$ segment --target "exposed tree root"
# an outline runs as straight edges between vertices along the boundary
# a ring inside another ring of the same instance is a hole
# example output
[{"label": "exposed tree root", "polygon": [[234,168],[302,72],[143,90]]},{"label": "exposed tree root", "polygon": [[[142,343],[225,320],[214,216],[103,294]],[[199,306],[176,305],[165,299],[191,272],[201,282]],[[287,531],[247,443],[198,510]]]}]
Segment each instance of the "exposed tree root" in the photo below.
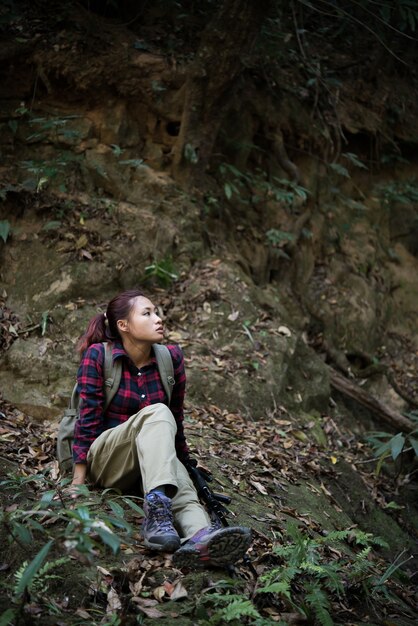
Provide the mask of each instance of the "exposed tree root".
[{"label": "exposed tree root", "polygon": [[395,430],[405,432],[411,432],[416,429],[413,422],[388,406],[363,389],[357,384],[336,371],[336,370],[330,367],[330,382],[332,387],[344,395],[354,400],[363,406]]}]

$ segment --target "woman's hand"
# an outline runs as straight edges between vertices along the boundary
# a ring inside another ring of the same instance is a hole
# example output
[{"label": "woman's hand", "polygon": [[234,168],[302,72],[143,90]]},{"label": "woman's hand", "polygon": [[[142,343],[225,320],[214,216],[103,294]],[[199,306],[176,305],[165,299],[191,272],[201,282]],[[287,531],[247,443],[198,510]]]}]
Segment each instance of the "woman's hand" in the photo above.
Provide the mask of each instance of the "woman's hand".
[{"label": "woman's hand", "polygon": [[77,486],[84,485],[86,481],[87,469],[87,464],[74,464],[73,478],[71,484],[66,490],[68,495],[73,498],[77,498],[80,494],[80,490],[77,489]]},{"label": "woman's hand", "polygon": [[75,464],[71,484],[61,489],[59,493],[54,497],[54,500],[62,499],[62,496],[69,497],[75,499],[81,495],[82,495],[81,490],[77,488],[86,483],[87,465],[83,464]]}]

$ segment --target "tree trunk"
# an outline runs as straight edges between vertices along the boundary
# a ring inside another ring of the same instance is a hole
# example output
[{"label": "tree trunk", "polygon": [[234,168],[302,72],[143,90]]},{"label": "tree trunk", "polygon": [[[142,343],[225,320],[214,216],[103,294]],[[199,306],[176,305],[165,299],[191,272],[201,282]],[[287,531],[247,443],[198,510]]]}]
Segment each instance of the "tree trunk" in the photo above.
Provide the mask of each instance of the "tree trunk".
[{"label": "tree trunk", "polygon": [[185,85],[185,97],[180,132],[172,153],[172,173],[175,179],[185,186],[195,186],[204,174],[209,162],[221,123],[231,97],[238,76],[243,67],[243,58],[250,53],[255,42],[262,22],[270,5],[270,0],[224,0],[220,9],[205,28],[196,56],[190,67]]}]

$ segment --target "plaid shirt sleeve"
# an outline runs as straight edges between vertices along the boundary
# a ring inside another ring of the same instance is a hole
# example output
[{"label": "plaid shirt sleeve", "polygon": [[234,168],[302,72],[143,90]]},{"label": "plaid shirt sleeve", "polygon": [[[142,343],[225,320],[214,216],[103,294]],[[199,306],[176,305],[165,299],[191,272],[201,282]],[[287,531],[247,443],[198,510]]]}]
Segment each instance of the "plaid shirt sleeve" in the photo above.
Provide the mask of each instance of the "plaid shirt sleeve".
[{"label": "plaid shirt sleeve", "polygon": [[104,400],[103,382],[104,372],[104,347],[100,344],[92,344],[85,352],[81,361],[77,375],[78,387],[80,398],[80,417],[76,422],[74,434],[73,455],[73,459],[74,463],[86,463],[88,450],[93,442],[104,430],[104,410],[103,412]]},{"label": "plaid shirt sleeve", "polygon": [[183,462],[187,460],[189,456],[189,449],[187,445],[183,427],[184,415],[184,402],[186,382],[186,378],[183,354],[181,348],[177,345],[168,345],[173,361],[175,384],[173,390],[170,404],[170,408],[177,423],[177,431],[175,439],[176,452],[179,460]]}]

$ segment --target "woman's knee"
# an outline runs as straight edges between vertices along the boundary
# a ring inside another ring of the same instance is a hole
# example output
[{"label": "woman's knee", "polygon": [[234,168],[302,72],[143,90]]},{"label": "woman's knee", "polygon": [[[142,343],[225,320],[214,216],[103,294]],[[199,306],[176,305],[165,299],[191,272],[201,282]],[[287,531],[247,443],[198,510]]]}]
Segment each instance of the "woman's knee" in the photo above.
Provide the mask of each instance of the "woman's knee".
[{"label": "woman's knee", "polygon": [[125,423],[125,428],[129,429],[135,437],[139,434],[143,427],[148,425],[155,424],[159,422],[164,422],[171,427],[177,429],[177,425],[174,417],[169,408],[165,405],[161,403],[148,406],[143,409],[129,418],[128,422]]}]

